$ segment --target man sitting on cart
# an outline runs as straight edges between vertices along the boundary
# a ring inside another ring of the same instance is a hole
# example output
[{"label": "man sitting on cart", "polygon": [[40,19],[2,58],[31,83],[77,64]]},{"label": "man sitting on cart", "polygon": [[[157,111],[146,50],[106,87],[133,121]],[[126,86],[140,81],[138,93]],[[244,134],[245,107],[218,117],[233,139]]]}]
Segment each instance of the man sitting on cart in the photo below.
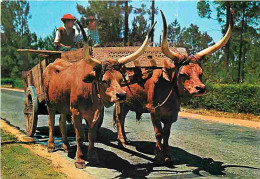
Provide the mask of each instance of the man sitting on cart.
[{"label": "man sitting on cart", "polygon": [[[90,37],[90,40],[89,45],[94,46],[92,47],[96,47],[100,46],[100,44],[98,32],[96,28],[96,18],[95,20],[94,16],[88,16],[86,20],[87,28],[84,28],[84,29],[86,33],[86,35]],[[80,31],[79,34],[76,38],[77,40],[75,41],[80,42],[84,39],[83,38],[82,34]]]},{"label": "man sitting on cart", "polygon": [[76,46],[76,39],[77,33],[75,29],[73,28],[75,20],[77,20],[70,14],[65,14],[61,19],[62,22],[63,20],[64,26],[59,27],[56,32],[55,42],[54,40],[54,42],[56,46],[57,46],[60,51],[68,51],[77,49]]}]

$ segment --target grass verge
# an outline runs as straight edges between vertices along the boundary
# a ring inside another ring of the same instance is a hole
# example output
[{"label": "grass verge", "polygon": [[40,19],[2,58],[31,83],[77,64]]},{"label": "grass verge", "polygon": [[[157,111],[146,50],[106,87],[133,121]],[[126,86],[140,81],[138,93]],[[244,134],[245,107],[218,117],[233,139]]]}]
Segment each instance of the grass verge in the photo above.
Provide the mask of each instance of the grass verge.
[{"label": "grass verge", "polygon": [[17,79],[7,78],[1,78],[1,85],[5,86],[4,85],[10,86],[14,88],[22,88],[24,87],[23,82],[23,80],[18,78]]},{"label": "grass verge", "polygon": [[[21,145],[17,144],[13,143],[15,144],[6,144],[2,145],[1,150],[1,169],[2,177],[0,177],[4,179],[15,178],[27,179],[30,178],[47,178],[45,179],[50,178],[54,179],[58,178],[60,179],[67,178],[64,174],[57,172],[57,168],[53,168],[52,163],[51,161],[36,155]],[[1,142],[14,141],[16,141],[16,138],[12,135],[3,130],[1,130]]]}]

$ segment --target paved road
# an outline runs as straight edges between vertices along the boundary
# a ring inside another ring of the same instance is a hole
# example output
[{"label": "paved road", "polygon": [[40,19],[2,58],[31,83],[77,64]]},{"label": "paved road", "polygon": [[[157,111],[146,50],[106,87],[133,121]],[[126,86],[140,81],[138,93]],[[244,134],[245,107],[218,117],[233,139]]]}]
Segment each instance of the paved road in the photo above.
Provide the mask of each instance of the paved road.
[{"label": "paved road", "polygon": [[[165,167],[158,167],[153,165],[152,161],[155,142],[152,124],[149,115],[144,115],[140,123],[135,121],[135,113],[129,113],[126,122],[126,129],[128,137],[132,142],[126,149],[119,148],[116,141],[116,135],[115,130],[112,125],[112,115],[113,107],[105,110],[104,122],[100,132],[101,134],[96,145],[101,161],[100,166],[91,166],[88,164],[86,170],[91,174],[99,178],[135,178],[210,178],[260,178],[260,130],[198,120],[189,120],[181,118],[173,125],[170,140],[171,149],[174,155],[174,165]],[[8,91],[1,89],[1,117],[5,118],[14,125],[24,129],[23,112],[23,105],[24,93]],[[47,116],[40,116],[36,137],[41,143],[46,144],[48,132]],[[69,159],[73,160],[75,152],[68,156],[62,151],[57,151]],[[76,143],[72,133],[70,139],[72,145]],[[56,139],[57,146],[61,147],[59,135]],[[206,158],[213,158],[211,165]],[[88,144],[86,141],[86,148]]]}]

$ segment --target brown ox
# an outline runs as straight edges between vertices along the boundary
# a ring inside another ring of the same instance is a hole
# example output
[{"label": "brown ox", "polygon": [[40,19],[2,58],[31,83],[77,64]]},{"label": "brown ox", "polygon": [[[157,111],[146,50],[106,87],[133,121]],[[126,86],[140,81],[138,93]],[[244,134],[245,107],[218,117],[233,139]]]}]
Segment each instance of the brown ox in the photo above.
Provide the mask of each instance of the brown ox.
[{"label": "brown ox", "polygon": [[121,58],[116,61],[108,60],[104,62],[91,58],[89,54],[89,48],[87,45],[87,38],[81,25],[79,24],[81,28],[85,42],[83,49],[83,58],[82,60],[72,64],[62,59],[57,60],[46,68],[43,73],[44,83],[47,99],[47,107],[49,115],[49,133],[48,150],[52,152],[55,148],[53,136],[54,129],[55,115],[56,111],[61,113],[60,124],[63,142],[63,146],[65,149],[69,149],[69,145],[66,134],[66,116],[71,114],[75,130],[77,145],[76,159],[75,164],[77,168],[85,168],[85,162],[83,158],[83,152],[82,150],[84,138],[84,133],[82,127],[82,119],[84,118],[89,128],[88,137],[89,141],[88,154],[88,160],[98,162],[98,156],[94,147],[94,142],[96,138],[96,130],[101,118],[103,106],[110,107],[114,102],[123,101],[126,97],[126,92],[120,85],[123,79],[121,74],[119,71],[122,65],[134,60],[142,54],[147,46],[149,38],[154,26],[152,28],[150,32],[147,36],[142,46],[134,53],[126,57]]},{"label": "brown ox", "polygon": [[[150,112],[156,139],[155,163],[159,164],[163,164],[164,162],[171,161],[171,156],[168,149],[168,138],[169,140],[171,126],[177,119],[180,108],[181,101],[189,99],[193,96],[197,96],[203,94],[205,91],[205,85],[201,82],[201,78],[203,71],[201,65],[201,59],[206,55],[210,54],[224,46],[228,41],[231,35],[231,25],[226,34],[221,41],[210,47],[192,56],[184,55],[171,51],[168,47],[167,40],[167,24],[163,13],[161,12],[163,20],[163,31],[162,52],[168,57],[173,60],[174,65],[163,70],[159,69],[153,70],[152,76],[144,81],[143,86],[139,84],[134,84],[130,85],[124,89],[127,93],[127,98],[126,102],[118,104],[117,102],[114,112],[114,121],[116,121],[118,132],[118,139],[125,147],[126,141],[126,137],[124,127],[125,118],[129,110],[136,112],[137,118],[138,120],[142,113]],[[162,122],[164,125],[162,128]],[[163,140],[163,146],[162,143],[162,138]]]}]

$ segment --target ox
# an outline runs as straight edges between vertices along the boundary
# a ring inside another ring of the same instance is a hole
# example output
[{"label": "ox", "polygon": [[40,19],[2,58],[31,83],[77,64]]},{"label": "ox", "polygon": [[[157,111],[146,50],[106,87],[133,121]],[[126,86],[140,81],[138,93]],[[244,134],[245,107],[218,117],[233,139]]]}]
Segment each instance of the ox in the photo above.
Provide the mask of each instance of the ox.
[{"label": "ox", "polygon": [[120,85],[123,79],[120,71],[123,65],[138,58],[145,50],[148,44],[148,40],[153,30],[154,24],[152,27],[141,47],[134,53],[128,56],[120,58],[116,61],[110,60],[104,61],[100,61],[91,57],[89,53],[89,48],[87,44],[88,39],[83,29],[81,24],[79,24],[84,38],[83,59],[75,63],[70,63],[62,59],[58,59],[46,68],[43,73],[46,95],[47,107],[49,115],[49,134],[48,149],[51,153],[55,148],[53,136],[55,119],[55,112],[61,112],[60,125],[63,142],[63,146],[66,150],[70,148],[66,134],[66,116],[71,114],[75,130],[77,146],[75,166],[78,168],[85,168],[86,166],[83,157],[83,153],[82,149],[84,140],[84,132],[82,126],[82,119],[84,118],[89,128],[88,136],[89,144],[87,157],[90,162],[99,162],[96,150],[94,148],[94,142],[96,138],[96,131],[101,119],[103,107],[109,107],[115,103],[126,99],[126,92]]},{"label": "ox", "polygon": [[[228,30],[222,40],[214,45],[191,56],[181,54],[170,50],[167,43],[167,23],[164,15],[161,10],[163,22],[163,37],[161,51],[175,63],[170,66],[168,66],[164,69],[154,69],[150,78],[145,79],[141,85],[137,83],[129,85],[124,89],[127,93],[127,98],[125,102],[118,104],[117,102],[114,111],[114,121],[117,125],[118,135],[118,141],[125,147],[127,140],[124,127],[125,118],[129,110],[136,112],[137,119],[140,119],[141,113],[150,113],[154,129],[156,140],[155,163],[160,164],[173,160],[169,151],[168,142],[172,123],[177,121],[178,113],[180,110],[181,101],[188,100],[193,96],[198,96],[205,93],[205,85],[202,83],[201,78],[203,72],[201,64],[201,60],[206,56],[216,51],[225,45],[228,41],[231,35],[231,26],[229,26]],[[165,125],[162,127],[162,123]],[[161,144],[163,139],[163,145]]]}]

